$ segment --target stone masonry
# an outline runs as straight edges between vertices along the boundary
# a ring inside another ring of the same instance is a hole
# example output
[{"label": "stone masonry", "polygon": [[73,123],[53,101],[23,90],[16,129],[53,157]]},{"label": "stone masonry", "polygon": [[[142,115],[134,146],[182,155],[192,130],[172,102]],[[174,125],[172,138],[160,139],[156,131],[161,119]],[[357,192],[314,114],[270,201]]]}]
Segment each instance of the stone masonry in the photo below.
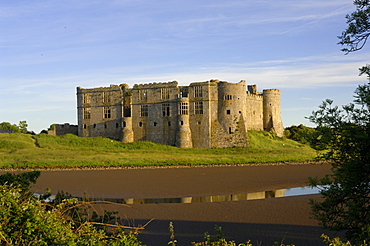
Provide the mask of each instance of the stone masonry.
[{"label": "stone masonry", "polygon": [[274,131],[279,136],[283,135],[283,126],[280,111],[280,91],[276,89],[270,89],[257,92],[256,85],[247,85],[243,80],[238,83],[232,83],[215,80],[204,82],[195,82],[187,86],[179,86],[177,81],[165,83],[136,84],[131,88],[125,84],[89,89],[77,87],[78,127],[78,136],[83,137],[106,137],[119,140],[123,142],[148,141],[185,148],[218,148],[240,146],[240,147],[248,146],[247,130],[256,130]]}]

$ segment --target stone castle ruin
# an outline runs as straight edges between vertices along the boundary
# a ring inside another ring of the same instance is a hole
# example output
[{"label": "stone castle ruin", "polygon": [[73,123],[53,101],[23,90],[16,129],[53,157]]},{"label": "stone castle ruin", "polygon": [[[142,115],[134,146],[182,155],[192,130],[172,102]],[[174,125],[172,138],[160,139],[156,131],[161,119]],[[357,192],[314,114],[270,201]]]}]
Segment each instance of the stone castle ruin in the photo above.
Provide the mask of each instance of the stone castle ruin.
[{"label": "stone castle ruin", "polygon": [[274,131],[279,136],[283,135],[283,128],[280,111],[280,91],[276,89],[270,89],[257,92],[256,85],[247,85],[243,80],[238,83],[232,83],[215,80],[204,82],[194,82],[187,86],[179,86],[177,81],[165,83],[136,84],[131,88],[125,84],[89,89],[77,87],[78,127],[78,136],[83,137],[106,137],[119,140],[125,143],[137,141],[148,141],[175,146],[182,148],[204,148],[243,147],[248,146],[247,130],[255,130]]}]

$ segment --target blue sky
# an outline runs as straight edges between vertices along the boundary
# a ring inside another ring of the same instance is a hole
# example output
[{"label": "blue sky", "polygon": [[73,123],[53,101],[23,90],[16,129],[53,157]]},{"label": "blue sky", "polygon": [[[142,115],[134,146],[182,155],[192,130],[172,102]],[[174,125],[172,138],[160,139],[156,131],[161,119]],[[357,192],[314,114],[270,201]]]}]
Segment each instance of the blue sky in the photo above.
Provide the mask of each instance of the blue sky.
[{"label": "blue sky", "polygon": [[76,106],[76,87],[90,88],[125,83],[131,86],[140,83],[178,81],[182,86],[192,82],[216,79],[231,82],[246,80],[248,84],[257,84],[258,90],[276,88],[281,90],[281,106],[284,126],[303,124],[312,125],[305,119],[325,98],[331,98],[339,106],[353,101],[353,93],[357,85],[366,83],[366,77],[358,77],[358,68],[369,61],[370,53],[367,47],[356,53],[345,55],[341,52],[337,37],[346,28],[345,15],[353,11],[354,7],[351,0],[278,0],[274,1],[224,0],[77,0],[0,0],[0,122],[6,121],[15,124],[26,119],[30,129],[37,133],[55,123],[77,123]]}]

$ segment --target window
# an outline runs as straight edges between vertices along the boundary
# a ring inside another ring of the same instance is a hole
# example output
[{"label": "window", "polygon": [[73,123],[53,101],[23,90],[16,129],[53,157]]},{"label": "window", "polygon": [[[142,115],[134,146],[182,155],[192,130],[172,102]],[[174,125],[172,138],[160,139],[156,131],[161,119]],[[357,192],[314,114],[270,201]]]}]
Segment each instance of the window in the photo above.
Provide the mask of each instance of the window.
[{"label": "window", "polygon": [[180,115],[188,115],[188,103],[182,102],[180,104],[180,111],[179,109]]},{"label": "window", "polygon": [[156,126],[159,124],[156,122],[155,121],[153,125]]},{"label": "window", "polygon": [[124,106],[124,117],[131,117],[131,107],[129,106]]},{"label": "window", "polygon": [[171,122],[169,120],[168,125],[169,126],[171,126]]},{"label": "window", "polygon": [[83,124],[83,129],[86,129],[87,127],[87,125],[85,124]]},{"label": "window", "polygon": [[180,88],[180,98],[187,97],[188,97],[188,87],[182,87],[184,88]]},{"label": "window", "polygon": [[103,92],[102,95],[103,99],[103,103],[110,103],[111,101],[111,93],[109,92]]},{"label": "window", "polygon": [[148,115],[148,105],[141,105],[140,110],[140,116],[143,117],[147,117]]},{"label": "window", "polygon": [[90,119],[91,117],[91,108],[83,108],[83,119]]},{"label": "window", "polygon": [[126,127],[126,121],[123,121],[123,127]]},{"label": "window", "polygon": [[116,123],[116,128],[119,128],[119,123]]},{"label": "window", "polygon": [[195,102],[194,105],[195,110],[195,114],[203,114],[203,102],[201,101],[199,102]]},{"label": "window", "polygon": [[229,127],[229,134],[232,134],[232,129],[233,128]]},{"label": "window", "polygon": [[229,115],[231,114],[231,111],[230,110],[226,110],[226,114]]},{"label": "window", "polygon": [[139,91],[139,101],[147,101],[147,94],[148,94],[146,89],[142,89],[140,90]]},{"label": "window", "polygon": [[105,119],[111,118],[111,109],[108,107],[104,107],[104,115],[103,115]]},{"label": "window", "polygon": [[170,116],[170,104],[165,103],[167,104],[162,104],[162,115],[165,116]]},{"label": "window", "polygon": [[164,99],[168,99],[170,98],[169,91],[170,88],[161,88],[161,97],[162,101]]},{"label": "window", "polygon": [[90,94],[82,94],[83,99],[83,103],[85,104],[89,104],[91,100],[91,98]]},{"label": "window", "polygon": [[224,95],[224,100],[232,100],[232,95]]},{"label": "window", "polygon": [[143,125],[143,123],[141,122],[139,122],[139,127],[142,127]]},{"label": "window", "polygon": [[202,86],[194,86],[194,97],[203,97],[202,90]]}]

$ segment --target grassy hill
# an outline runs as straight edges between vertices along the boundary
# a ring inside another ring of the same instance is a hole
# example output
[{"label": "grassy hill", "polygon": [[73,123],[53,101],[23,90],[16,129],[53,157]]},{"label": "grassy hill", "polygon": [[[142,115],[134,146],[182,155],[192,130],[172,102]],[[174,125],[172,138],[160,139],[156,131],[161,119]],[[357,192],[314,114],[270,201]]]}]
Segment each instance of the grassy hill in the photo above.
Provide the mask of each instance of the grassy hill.
[{"label": "grassy hill", "polygon": [[106,138],[80,138],[74,135],[54,136],[43,134],[33,136],[24,134],[0,134],[0,168],[32,168],[55,167],[81,167],[116,166],[183,165],[239,164],[266,162],[279,162],[302,161],[313,160],[317,153],[308,146],[285,138],[279,138],[269,132],[249,131],[250,148],[198,149],[182,149],[166,145],[157,144],[149,142],[124,143]]}]

